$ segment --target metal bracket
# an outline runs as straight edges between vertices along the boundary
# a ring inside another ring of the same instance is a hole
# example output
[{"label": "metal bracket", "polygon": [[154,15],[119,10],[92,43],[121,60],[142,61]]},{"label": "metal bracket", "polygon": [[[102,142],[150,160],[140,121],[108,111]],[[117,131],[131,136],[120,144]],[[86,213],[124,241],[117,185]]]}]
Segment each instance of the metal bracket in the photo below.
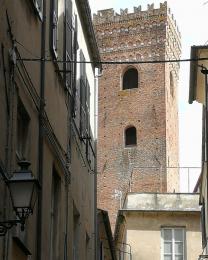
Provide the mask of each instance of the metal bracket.
[{"label": "metal bracket", "polygon": [[198,260],[204,259],[208,259],[208,255],[199,255],[199,256]]},{"label": "metal bracket", "polygon": [[12,227],[18,225],[16,224],[21,223],[22,225],[22,221],[18,220],[9,220],[11,221],[6,221],[0,222],[0,236],[5,236],[8,230],[12,228]]},{"label": "metal bracket", "polygon": [[208,73],[208,69],[204,68],[202,68],[201,73],[207,75]]}]

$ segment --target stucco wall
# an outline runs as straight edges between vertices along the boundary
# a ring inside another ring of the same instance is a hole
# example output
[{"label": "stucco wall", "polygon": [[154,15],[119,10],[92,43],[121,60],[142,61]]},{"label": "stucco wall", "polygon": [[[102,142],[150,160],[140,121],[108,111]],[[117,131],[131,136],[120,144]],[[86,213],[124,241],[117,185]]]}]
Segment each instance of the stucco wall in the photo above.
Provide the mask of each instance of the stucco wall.
[{"label": "stucco wall", "polygon": [[[132,260],[145,260],[150,259],[159,260],[164,259],[161,256],[161,227],[185,227],[186,245],[186,251],[187,255],[185,260],[194,260],[198,259],[198,255],[202,252],[201,245],[200,220],[200,212],[190,213],[176,213],[172,212],[166,213],[156,213],[154,212],[150,213],[129,212],[125,212],[124,214],[126,222],[122,222],[125,227],[124,233],[120,234],[120,240],[131,245],[132,255]],[[126,260],[130,259],[126,254]],[[122,235],[123,239],[121,239]]]},{"label": "stucco wall", "polygon": [[[68,254],[67,259],[73,259],[74,236],[73,232],[74,228],[73,218],[75,205],[79,215],[79,239],[78,243],[79,259],[94,258],[94,240],[95,236],[94,219],[95,209],[94,176],[89,168],[86,157],[86,145],[81,142],[77,132],[69,131],[69,117],[71,116],[70,105],[68,101],[69,94],[63,81],[62,74],[57,70],[63,68],[62,63],[58,65],[51,53],[50,42],[51,26],[50,22],[52,1],[46,0],[46,27],[45,52],[48,60],[45,64],[45,75],[44,108],[49,122],[44,119],[43,164],[43,176],[41,188],[42,196],[41,200],[42,214],[38,220],[41,224],[42,234],[37,233],[37,215],[38,209],[36,204],[33,215],[29,217],[25,229],[25,238],[22,242],[32,254],[32,259],[39,259],[37,252],[41,253],[42,259],[51,259],[55,250],[56,259],[63,259],[66,254],[65,242],[67,244]],[[40,60],[24,62],[26,70],[29,76],[27,76],[19,59],[14,69],[14,78],[10,72],[12,67],[9,63],[9,51],[12,46],[12,42],[8,32],[8,26],[6,12],[7,11],[14,39],[20,43],[15,43],[22,58],[41,58],[41,30],[42,22],[37,13],[32,1],[19,1],[15,6],[14,1],[2,1],[0,17],[0,43],[4,48],[5,68],[2,63],[3,57],[0,51],[0,78],[4,78],[4,68],[6,75],[6,81],[0,80],[0,121],[5,123],[0,125],[0,159],[9,173],[17,169],[17,163],[18,159],[16,155],[17,139],[17,99],[20,98],[30,118],[30,123],[27,160],[31,162],[31,170],[36,178],[39,174],[38,164],[39,156],[38,146],[39,142],[39,104],[40,92],[41,64]],[[58,242],[57,248],[52,247],[51,239],[52,219],[52,202],[53,194],[52,189],[53,167],[55,167],[57,174],[60,178],[59,197],[57,215],[59,213],[56,237]],[[26,258],[20,247],[15,244],[12,238],[15,233],[19,238],[18,228],[13,227],[9,232],[8,243],[4,243],[4,239],[0,239],[0,259],[17,260]],[[87,60],[91,60],[89,41],[82,29],[83,23],[87,23],[86,19],[81,25],[82,17],[76,7],[77,1],[73,1],[73,15],[77,14],[79,27],[78,32],[78,46],[82,49]],[[5,199],[3,180],[0,184],[0,220],[13,219],[15,216],[9,208],[9,196]],[[59,0],[58,48],[58,59],[63,61],[63,36],[64,32],[63,13],[64,0]],[[91,122],[94,123],[94,100],[93,96],[94,84],[94,69],[91,64],[87,66],[86,72],[91,90]],[[13,113],[7,114],[6,91],[5,84],[9,95],[9,104],[12,108]],[[67,146],[68,148],[70,139],[72,157],[70,163],[66,158]],[[66,171],[71,177],[69,186],[65,177]],[[41,241],[42,248],[37,248],[37,241]],[[13,91],[13,102],[11,102],[11,91]],[[87,247],[86,237],[90,239]],[[19,74],[18,69],[22,72],[23,77]],[[10,123],[8,130],[6,122]],[[79,72],[76,79],[79,80]],[[9,147],[9,157],[7,152]],[[7,134],[9,131],[9,139]]]}]

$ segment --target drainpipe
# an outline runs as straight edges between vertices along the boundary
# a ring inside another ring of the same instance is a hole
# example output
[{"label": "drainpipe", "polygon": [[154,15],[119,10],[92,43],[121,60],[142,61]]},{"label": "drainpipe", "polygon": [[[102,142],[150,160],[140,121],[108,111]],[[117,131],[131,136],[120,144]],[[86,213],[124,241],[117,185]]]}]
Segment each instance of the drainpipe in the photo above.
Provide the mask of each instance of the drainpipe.
[{"label": "drainpipe", "polygon": [[98,231],[97,212],[97,145],[98,127],[98,78],[102,76],[102,72],[98,68],[95,70],[94,87],[94,139],[96,140],[95,147],[95,164],[94,183],[94,208],[95,212],[94,213],[94,219],[95,237],[95,260],[97,260],[99,256],[98,257],[98,252],[97,247],[98,249],[98,242],[97,244],[98,238]]},{"label": "drainpipe", "polygon": [[98,235],[97,231],[97,76],[95,76],[94,81],[94,138],[96,142],[95,145],[95,163],[94,168],[95,166],[94,179],[94,235],[94,248],[95,246],[94,253],[95,251],[94,259],[96,260],[98,259],[97,254],[97,239]]},{"label": "drainpipe", "polygon": [[[202,67],[201,72],[203,75],[204,73],[205,81],[205,160],[207,165],[206,166],[207,174],[208,172],[208,68],[203,66],[202,64],[201,69]],[[208,202],[208,184],[206,188],[207,190],[207,198],[206,198]],[[206,247],[206,253],[208,252],[207,245]]]},{"label": "drainpipe", "polygon": [[[43,120],[45,101],[44,103],[45,97],[45,50],[46,28],[46,0],[43,0],[43,13],[41,31],[41,53],[40,74],[40,101],[39,122],[39,130],[38,151],[38,178],[41,185],[42,187],[43,177],[43,158],[44,152],[43,154],[44,137]],[[37,248],[36,258],[37,260],[41,260],[42,258],[42,247],[41,249],[42,243],[42,200],[43,196],[42,195],[43,189],[39,192],[38,197],[38,203],[37,224],[36,237],[37,243]]]},{"label": "drainpipe", "polygon": [[[205,78],[205,90],[206,104],[205,102],[206,106],[205,115],[206,120],[205,131],[206,149],[206,159],[205,157],[206,162],[207,174],[208,172],[208,69],[206,68],[205,72],[204,70]],[[208,200],[208,184],[207,186],[207,202]],[[207,246],[206,245],[206,255],[208,252]]]}]

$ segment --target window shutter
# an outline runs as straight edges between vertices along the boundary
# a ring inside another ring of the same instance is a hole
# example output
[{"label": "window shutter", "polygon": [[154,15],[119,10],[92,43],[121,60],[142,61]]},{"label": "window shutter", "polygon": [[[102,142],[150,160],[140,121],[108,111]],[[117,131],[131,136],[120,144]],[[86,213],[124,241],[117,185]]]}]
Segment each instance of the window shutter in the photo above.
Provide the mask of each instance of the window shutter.
[{"label": "window shutter", "polygon": [[66,14],[65,16],[66,22],[65,26],[66,30],[65,34],[66,40],[66,60],[66,64],[65,68],[66,72],[66,86],[70,88],[71,88],[72,84],[72,73],[73,69],[72,58],[73,53],[72,52],[72,37],[73,33],[72,22],[72,4],[71,0],[67,0],[69,1],[66,1]]},{"label": "window shutter", "polygon": [[76,102],[77,86],[76,82],[77,74],[77,56],[77,26],[77,16],[75,16],[75,25],[74,29],[73,46],[73,62],[74,60],[73,67],[73,74],[72,91],[72,116],[75,117],[76,115]]},{"label": "window shutter", "polygon": [[86,125],[87,121],[86,114],[86,106],[85,108],[86,100],[86,87],[83,81],[81,79],[80,86],[80,131],[81,137],[86,137]]},{"label": "window shutter", "polygon": [[57,46],[58,40],[58,0],[53,0],[52,5],[52,10],[51,27],[51,46],[52,52],[55,58],[59,57],[58,56],[58,44]]},{"label": "window shutter", "polygon": [[85,63],[81,63],[85,61],[85,58],[83,53],[81,49],[80,51],[80,133],[81,137],[85,137],[86,123],[86,88],[86,76],[85,71],[86,73]]},{"label": "window shutter", "polygon": [[90,153],[91,149],[90,144],[90,115],[89,111],[90,95],[90,88],[87,78],[86,81],[86,98],[85,105],[86,121],[86,131],[85,129],[86,135],[85,133],[86,137],[86,157],[89,163],[90,159]]},{"label": "window shutter", "polygon": [[205,204],[203,199],[203,201],[201,211],[201,224],[202,240],[202,247],[205,248],[207,244],[206,233],[205,218]]},{"label": "window shutter", "polygon": [[33,3],[38,12],[42,13],[43,4],[43,0],[33,0]]}]

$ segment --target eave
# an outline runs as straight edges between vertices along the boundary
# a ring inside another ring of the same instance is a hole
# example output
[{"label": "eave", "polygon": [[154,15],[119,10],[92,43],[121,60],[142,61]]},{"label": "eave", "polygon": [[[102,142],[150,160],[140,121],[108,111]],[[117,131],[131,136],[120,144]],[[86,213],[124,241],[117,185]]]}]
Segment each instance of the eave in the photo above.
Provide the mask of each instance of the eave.
[{"label": "eave", "polygon": [[88,50],[90,54],[91,60],[93,63],[94,68],[97,67],[100,69],[102,69],[101,63],[101,60],[97,43],[94,31],[91,15],[91,11],[88,0],[75,0],[79,14],[82,26],[85,36],[87,40],[88,48]]}]

